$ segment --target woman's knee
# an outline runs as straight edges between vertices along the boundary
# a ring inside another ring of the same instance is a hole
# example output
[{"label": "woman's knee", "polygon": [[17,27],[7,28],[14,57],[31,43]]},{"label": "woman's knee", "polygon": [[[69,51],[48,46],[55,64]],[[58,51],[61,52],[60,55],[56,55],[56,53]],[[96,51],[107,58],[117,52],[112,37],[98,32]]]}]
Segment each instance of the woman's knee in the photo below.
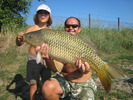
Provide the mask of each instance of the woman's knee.
[{"label": "woman's knee", "polygon": [[34,84],[30,85],[30,90],[33,91],[33,90],[36,91],[37,89],[37,84]]}]

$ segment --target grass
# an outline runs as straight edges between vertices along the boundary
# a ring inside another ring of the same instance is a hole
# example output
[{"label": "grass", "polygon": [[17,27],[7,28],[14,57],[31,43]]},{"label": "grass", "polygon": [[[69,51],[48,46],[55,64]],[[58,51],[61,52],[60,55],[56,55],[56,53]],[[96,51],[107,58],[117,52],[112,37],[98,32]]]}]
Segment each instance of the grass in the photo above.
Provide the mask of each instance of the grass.
[{"label": "grass", "polygon": [[96,28],[89,30],[90,29],[86,29],[82,30],[85,31],[82,33],[86,33],[86,37],[87,35],[91,40],[97,47],[97,49],[103,51],[101,52],[110,53],[118,53],[119,50],[120,53],[127,50],[133,50],[133,43],[132,39],[133,35],[133,30],[131,29],[126,29],[119,31],[118,31],[114,29],[103,29]]},{"label": "grass", "polygon": [[[133,67],[133,29],[130,29],[126,28],[120,31],[118,31],[115,29],[102,29],[98,27],[95,27],[90,30],[87,28],[83,28],[80,34],[79,33],[79,37],[91,45],[98,53],[100,57],[102,57],[103,60],[111,64],[118,66],[131,77],[132,77],[133,73],[133,69],[130,68]],[[26,44],[20,47],[17,47],[15,44],[15,39],[17,34],[22,31],[25,30],[25,27],[21,28],[17,28],[15,25],[14,28],[7,28],[9,27],[8,25],[6,29],[5,27],[2,32],[1,34],[0,32],[0,60],[0,87],[0,100],[15,100],[15,96],[7,91],[5,87],[11,82],[16,74],[21,74],[24,78],[26,74],[26,58],[28,50],[29,45],[26,45]],[[103,89],[102,87],[98,87],[98,91],[95,94],[96,100],[131,100],[133,99],[133,95],[129,93],[115,89],[113,88],[111,92],[112,93],[107,94]],[[63,30],[63,28],[61,27],[56,27],[55,29]],[[98,75],[94,75],[95,79],[97,76]]]},{"label": "grass", "polygon": [[96,92],[95,95],[96,98],[94,99],[99,100],[132,100],[133,96],[132,98],[132,95],[125,92],[119,91],[113,91],[110,93],[105,93],[104,90],[100,89],[98,89],[100,90]]}]

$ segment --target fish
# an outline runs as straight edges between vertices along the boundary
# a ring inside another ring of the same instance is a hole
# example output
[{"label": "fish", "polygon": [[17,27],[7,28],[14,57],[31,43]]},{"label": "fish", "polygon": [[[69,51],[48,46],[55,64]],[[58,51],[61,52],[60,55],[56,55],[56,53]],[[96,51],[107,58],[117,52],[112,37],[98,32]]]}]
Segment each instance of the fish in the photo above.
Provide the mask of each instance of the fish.
[{"label": "fish", "polygon": [[106,92],[109,92],[111,89],[112,80],[115,79],[123,79],[127,78],[126,72],[125,74],[121,69],[120,69],[116,67],[112,66],[109,64],[103,61],[97,54],[94,49],[81,39],[72,35],[68,32],[51,29],[43,29],[31,32],[30,32],[24,35],[24,38],[27,43],[34,46],[38,46],[44,43],[49,45],[49,56],[58,61],[60,61],[74,65],[77,60],[81,60],[83,62],[88,62],[88,63],[93,70],[95,71],[99,78]]}]

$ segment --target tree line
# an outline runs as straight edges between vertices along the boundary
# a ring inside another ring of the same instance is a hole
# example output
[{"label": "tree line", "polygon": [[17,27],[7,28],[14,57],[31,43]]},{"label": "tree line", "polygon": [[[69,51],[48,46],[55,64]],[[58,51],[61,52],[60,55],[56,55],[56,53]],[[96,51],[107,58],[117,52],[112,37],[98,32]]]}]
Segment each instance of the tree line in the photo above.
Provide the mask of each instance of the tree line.
[{"label": "tree line", "polygon": [[[5,25],[13,22],[14,23],[21,27],[22,26],[26,25],[26,22],[27,16],[25,15],[29,13],[30,6],[31,8],[31,2],[32,4],[33,0],[1,0],[0,5],[0,31],[2,27],[3,26]],[[40,1],[44,1],[45,3],[45,0],[37,0]]]}]

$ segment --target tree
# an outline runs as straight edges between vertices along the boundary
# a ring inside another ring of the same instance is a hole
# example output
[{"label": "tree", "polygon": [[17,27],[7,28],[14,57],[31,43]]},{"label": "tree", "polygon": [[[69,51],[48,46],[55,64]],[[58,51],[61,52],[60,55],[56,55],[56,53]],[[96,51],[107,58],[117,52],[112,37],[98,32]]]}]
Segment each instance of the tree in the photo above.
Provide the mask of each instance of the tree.
[{"label": "tree", "polygon": [[2,25],[7,24],[12,22],[20,25],[20,26],[24,24],[25,24],[26,16],[26,15],[28,12],[31,5],[32,0],[1,0],[0,5],[0,30],[2,26]]},{"label": "tree", "polygon": [[[1,32],[1,28],[2,26],[12,23],[10,24],[14,23],[18,25],[20,27],[27,24],[25,22],[27,18],[27,17],[26,13],[27,15],[31,6],[31,4],[33,0],[1,0],[0,5],[0,30]],[[39,0],[37,1],[42,1],[46,2],[46,0]],[[7,25],[9,26],[11,25]]]}]

